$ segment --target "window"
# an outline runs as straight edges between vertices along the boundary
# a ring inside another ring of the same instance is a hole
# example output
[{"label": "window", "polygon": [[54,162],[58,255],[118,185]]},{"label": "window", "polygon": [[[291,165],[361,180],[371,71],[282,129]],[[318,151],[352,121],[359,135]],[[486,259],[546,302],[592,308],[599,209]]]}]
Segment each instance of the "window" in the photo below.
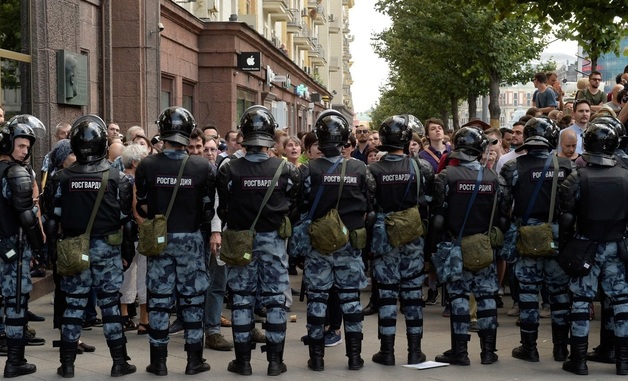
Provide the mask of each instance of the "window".
[{"label": "window", "polygon": [[30,86],[32,58],[29,51],[28,44],[30,37],[30,19],[28,15],[29,2],[17,0],[2,0],[2,21],[0,25],[0,103],[5,107],[5,121],[17,114],[32,112]]},{"label": "window", "polygon": [[161,84],[160,103],[161,111],[173,105],[173,95],[174,79],[166,77],[161,77]]},{"label": "window", "polygon": [[194,114],[194,88],[195,90],[194,84],[189,83],[187,82],[183,82],[182,90],[183,94],[182,101],[182,107],[190,111],[190,113]]},{"label": "window", "polygon": [[243,114],[246,109],[256,104],[256,93],[247,90],[241,89],[237,89],[237,103],[236,112],[237,114],[235,120],[239,120],[241,115]]}]

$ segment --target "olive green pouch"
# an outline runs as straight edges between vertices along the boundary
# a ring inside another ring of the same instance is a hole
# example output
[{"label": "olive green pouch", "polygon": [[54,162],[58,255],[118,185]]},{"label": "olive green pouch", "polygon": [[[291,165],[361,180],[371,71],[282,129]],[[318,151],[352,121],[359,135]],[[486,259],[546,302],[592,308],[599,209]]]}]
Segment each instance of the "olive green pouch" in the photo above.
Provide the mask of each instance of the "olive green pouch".
[{"label": "olive green pouch", "polygon": [[366,247],[367,243],[367,233],[366,228],[363,227],[350,231],[350,235],[349,239],[352,246],[357,249],[362,249]]},{"label": "olive green pouch", "polygon": [[494,253],[490,243],[490,239],[487,234],[479,233],[464,237],[461,240],[461,246],[464,268],[470,271],[475,272],[488,267],[493,261],[494,257]]},{"label": "olive green pouch", "polygon": [[122,230],[119,230],[115,233],[110,234],[105,237],[105,238],[108,244],[114,246],[118,246],[122,244],[123,239]]},{"label": "olive green pouch", "polygon": [[518,236],[516,244],[517,251],[523,256],[540,257],[553,256],[556,252],[554,246],[554,242],[552,228],[549,223],[544,223],[539,225],[534,225],[520,226],[518,229]]},{"label": "olive green pouch", "polygon": [[145,256],[150,257],[162,254],[166,250],[167,244],[167,220],[166,216],[160,214],[151,219],[146,219],[139,225],[139,229],[138,252]]},{"label": "olive green pouch", "polygon": [[245,266],[249,264],[253,257],[253,246],[255,233],[251,230],[235,230],[225,229],[222,234],[222,241],[220,253],[220,258],[227,264],[231,266]]},{"label": "olive green pouch", "polygon": [[392,247],[397,247],[412,242],[423,235],[424,231],[418,207],[412,207],[404,210],[393,212],[387,214],[385,220],[387,236]]},{"label": "olive green pouch", "polygon": [[75,237],[70,237],[58,240],[57,245],[57,259],[56,263],[58,275],[69,276],[81,273],[82,272],[90,267],[89,255],[90,243],[90,235],[86,233]]},{"label": "olive green pouch", "polygon": [[288,216],[284,216],[282,220],[282,222],[278,230],[278,234],[281,238],[286,239],[290,238],[292,235],[292,225],[290,220]]},{"label": "olive green pouch", "polygon": [[494,226],[493,226],[490,231],[489,236],[492,248],[499,248],[503,246],[504,242],[504,235],[502,231],[498,227]]},{"label": "olive green pouch", "polygon": [[323,254],[328,255],[338,250],[347,244],[349,240],[349,232],[341,219],[337,209],[333,208],[326,215],[312,222],[309,229],[309,233],[312,245],[313,248]]}]

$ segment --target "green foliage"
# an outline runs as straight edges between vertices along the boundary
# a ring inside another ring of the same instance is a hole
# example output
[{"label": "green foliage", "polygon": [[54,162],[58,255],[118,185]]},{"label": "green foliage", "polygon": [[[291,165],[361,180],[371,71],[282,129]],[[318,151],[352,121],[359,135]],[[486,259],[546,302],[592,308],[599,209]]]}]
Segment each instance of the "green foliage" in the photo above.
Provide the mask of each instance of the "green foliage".
[{"label": "green foliage", "polygon": [[[619,55],[619,43],[622,37],[628,36],[628,28],[626,22],[628,15],[628,0],[572,0],[566,1],[544,0],[475,0],[474,4],[497,10],[499,19],[509,18],[514,14],[524,14],[536,20],[546,30],[552,29],[557,38],[577,41],[583,47],[595,67],[597,60],[602,54],[611,52]],[[468,3],[468,0],[457,0],[461,3]]]},{"label": "green foliage", "polygon": [[0,48],[17,52],[21,52],[21,25],[20,0],[3,0],[0,4],[0,30]]},{"label": "green foliage", "polygon": [[499,119],[498,92],[495,91],[501,82],[516,83],[529,80],[533,73],[527,63],[538,57],[544,43],[542,31],[527,17],[509,18],[498,21],[498,13],[456,0],[380,0],[377,4],[378,10],[389,15],[393,26],[377,35],[373,44],[375,51],[389,63],[393,76],[388,88],[383,92],[374,114],[378,116],[406,107],[402,112],[412,112],[419,118],[447,114],[451,109],[452,99],[462,100],[471,95],[483,95],[490,92],[492,103],[491,118]]}]

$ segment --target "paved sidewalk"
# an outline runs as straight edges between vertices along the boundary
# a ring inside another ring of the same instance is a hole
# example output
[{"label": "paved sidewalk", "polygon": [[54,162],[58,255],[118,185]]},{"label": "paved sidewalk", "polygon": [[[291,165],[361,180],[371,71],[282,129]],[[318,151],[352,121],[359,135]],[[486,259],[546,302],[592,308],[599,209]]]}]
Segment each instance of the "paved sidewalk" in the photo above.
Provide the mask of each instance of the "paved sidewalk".
[{"label": "paved sidewalk", "polygon": [[[365,360],[365,367],[359,371],[348,371],[344,344],[325,349],[325,372],[313,372],[307,368],[308,348],[299,341],[306,331],[305,303],[296,301],[288,315],[297,315],[297,323],[289,323],[284,357],[289,371],[277,378],[288,380],[377,380],[482,380],[572,380],[579,377],[561,370],[561,364],[553,361],[551,356],[552,348],[550,326],[550,319],[542,319],[538,342],[541,359],[540,363],[528,363],[511,357],[511,350],[519,345],[519,331],[515,324],[516,318],[507,316],[506,312],[510,305],[510,299],[507,295],[504,299],[505,308],[499,309],[498,348],[499,361],[492,365],[481,365],[479,357],[480,349],[477,334],[473,333],[469,345],[470,367],[451,366],[419,371],[402,367],[406,358],[406,342],[403,316],[399,316],[396,346],[396,366],[383,366],[372,362],[370,357],[380,349],[377,337],[377,315],[365,317],[364,326],[364,339],[362,355]],[[168,361],[169,376],[159,379],[194,380],[247,380],[269,379],[266,375],[267,364],[265,355],[258,349],[253,351],[252,358],[253,375],[248,378],[230,373],[226,370],[228,362],[234,358],[234,352],[220,352],[205,349],[204,355],[211,367],[211,371],[192,376],[185,376],[186,354],[183,349],[183,334],[171,336]],[[52,330],[51,294],[30,302],[30,309],[35,313],[46,317],[46,322],[30,324],[47,342],[45,346],[26,348],[26,358],[38,367],[36,374],[20,377],[19,380],[49,380],[62,379],[55,372],[59,365],[58,350],[52,347],[52,341],[59,338],[58,330]],[[90,331],[83,331],[82,340],[97,347],[96,352],[76,356],[76,380],[112,380],[109,376],[111,361],[101,328],[94,328]],[[438,305],[424,308],[424,336],[421,348],[430,360],[450,347],[449,319],[441,317],[442,307]],[[139,336],[133,331],[128,333],[128,352],[132,359],[131,363],[138,367],[138,373],[122,378],[129,380],[155,380],[155,376],[144,370],[149,361],[149,348],[147,336]],[[589,376],[580,379],[586,380],[618,380],[614,365],[589,363]],[[599,318],[592,322],[592,348],[598,344]],[[292,287],[298,288],[300,284],[300,276],[291,276]],[[223,327],[223,334],[231,340],[231,330]],[[366,303],[370,292],[362,292],[362,301]],[[596,312],[599,317],[599,305],[596,305]],[[230,311],[224,310],[225,315],[229,316]]]}]

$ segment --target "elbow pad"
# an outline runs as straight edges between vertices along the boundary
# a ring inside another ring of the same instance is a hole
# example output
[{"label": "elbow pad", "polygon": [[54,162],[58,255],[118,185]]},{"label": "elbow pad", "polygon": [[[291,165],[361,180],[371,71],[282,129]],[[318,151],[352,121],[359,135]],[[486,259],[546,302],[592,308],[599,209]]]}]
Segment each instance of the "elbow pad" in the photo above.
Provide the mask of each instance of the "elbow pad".
[{"label": "elbow pad", "polygon": [[18,214],[18,219],[19,223],[22,228],[24,233],[27,237],[27,238],[32,250],[41,250],[43,246],[43,237],[42,233],[37,216],[32,210],[28,210],[22,212]]}]

